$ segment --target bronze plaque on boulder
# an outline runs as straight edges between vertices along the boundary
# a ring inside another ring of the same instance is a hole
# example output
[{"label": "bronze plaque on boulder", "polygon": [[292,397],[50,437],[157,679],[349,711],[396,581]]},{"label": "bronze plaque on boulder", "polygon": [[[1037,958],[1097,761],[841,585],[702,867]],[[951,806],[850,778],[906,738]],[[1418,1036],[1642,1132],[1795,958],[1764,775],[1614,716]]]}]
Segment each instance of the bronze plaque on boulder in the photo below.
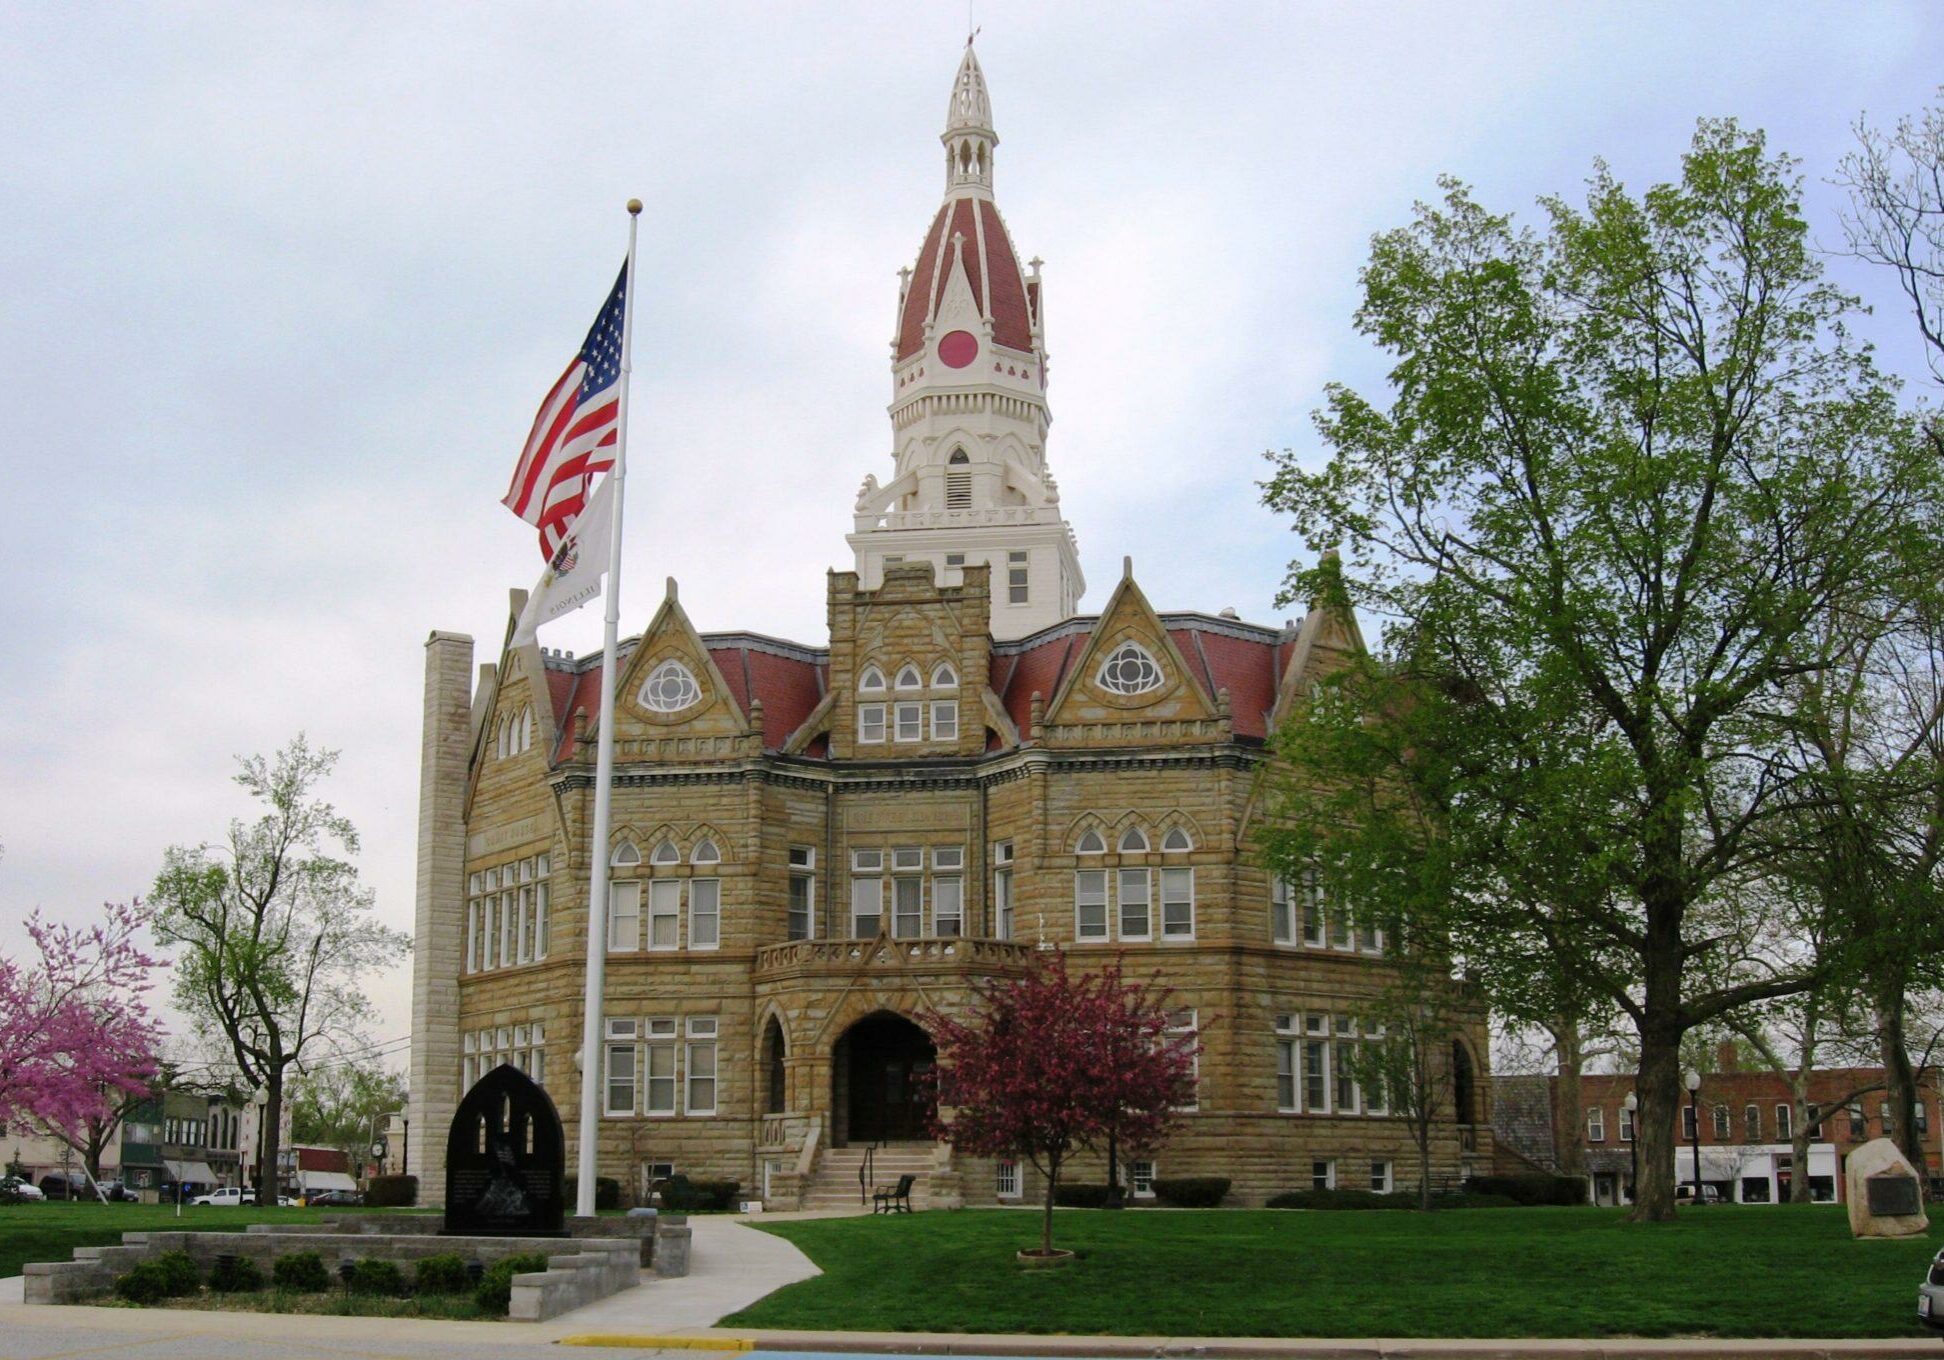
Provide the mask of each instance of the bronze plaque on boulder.
[{"label": "bronze plaque on boulder", "polygon": [[464,1097],[455,1114],[448,1137],[444,1229],[447,1234],[529,1236],[562,1235],[564,1204],[564,1136],[558,1115],[547,1093],[514,1066],[504,1063],[483,1076]]},{"label": "bronze plaque on boulder", "polygon": [[1921,1213],[1921,1199],[1917,1179],[1903,1175],[1884,1175],[1870,1178],[1867,1182],[1868,1207],[1871,1214],[1877,1216],[1906,1216]]}]

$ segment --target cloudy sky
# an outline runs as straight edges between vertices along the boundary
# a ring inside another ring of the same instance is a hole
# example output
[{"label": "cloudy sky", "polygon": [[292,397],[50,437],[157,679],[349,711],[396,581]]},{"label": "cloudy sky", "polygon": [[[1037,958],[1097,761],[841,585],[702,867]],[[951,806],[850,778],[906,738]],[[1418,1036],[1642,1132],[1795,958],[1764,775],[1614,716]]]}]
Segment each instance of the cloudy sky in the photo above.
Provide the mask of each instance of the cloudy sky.
[{"label": "cloudy sky", "polygon": [[[0,951],[28,909],[73,918],[147,890],[166,846],[212,838],[246,806],[229,780],[237,754],[272,750],[300,729],[344,754],[329,793],[365,834],[363,867],[387,921],[411,925],[422,640],[435,627],[498,642],[508,587],[530,585],[540,565],[531,534],[496,503],[535,407],[592,320],[625,246],[625,199],[644,198],[623,616],[638,629],[674,574],[697,624],[823,642],[825,568],[849,565],[842,537],[861,477],[889,472],[888,353],[898,268],[912,261],[943,184],[939,133],[967,19],[963,3],[462,4],[12,5],[1,18],[0,371],[10,415],[0,439],[5,644],[0,653]],[[1598,156],[1634,187],[1673,176],[1697,115],[1734,114],[1800,158],[1817,238],[1840,242],[1831,177],[1860,112],[1884,122],[1933,100],[1944,63],[1944,7],[1909,4],[1036,4],[975,0],[998,130],[997,195],[1021,254],[1045,257],[1055,469],[1098,605],[1126,553],[1159,608],[1237,609],[1266,623],[1293,539],[1257,502],[1264,449],[1318,450],[1308,417],[1328,379],[1378,386],[1385,367],[1349,324],[1365,245],[1455,172],[1492,205],[1528,214],[1537,195],[1576,190]],[[1888,281],[1839,260],[1835,272],[1879,309],[1865,327],[1893,371],[1922,375],[1914,334]],[[408,973],[373,980],[387,1041],[408,1032]],[[544,637],[578,652],[598,647],[599,619],[590,610]]]}]

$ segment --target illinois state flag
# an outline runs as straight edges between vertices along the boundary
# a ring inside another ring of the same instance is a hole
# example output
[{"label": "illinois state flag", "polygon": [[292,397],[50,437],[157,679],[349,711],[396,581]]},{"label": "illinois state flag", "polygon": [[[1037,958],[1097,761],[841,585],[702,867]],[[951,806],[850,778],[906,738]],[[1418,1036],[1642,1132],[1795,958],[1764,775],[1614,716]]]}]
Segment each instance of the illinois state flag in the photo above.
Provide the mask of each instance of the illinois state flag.
[{"label": "illinois state flag", "polygon": [[599,597],[609,560],[612,537],[613,475],[605,476],[586,502],[584,510],[569,524],[538,584],[532,592],[516,626],[512,642],[517,647],[535,640],[538,627],[562,616]]}]

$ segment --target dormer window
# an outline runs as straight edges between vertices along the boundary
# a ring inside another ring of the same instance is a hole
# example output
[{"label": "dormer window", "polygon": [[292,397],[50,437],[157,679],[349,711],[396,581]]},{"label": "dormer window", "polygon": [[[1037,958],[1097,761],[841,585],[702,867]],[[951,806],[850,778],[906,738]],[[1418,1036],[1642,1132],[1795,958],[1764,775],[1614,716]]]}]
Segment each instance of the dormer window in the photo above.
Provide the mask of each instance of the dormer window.
[{"label": "dormer window", "polygon": [[692,706],[701,698],[699,687],[693,675],[681,661],[672,658],[661,663],[653,670],[640,691],[640,703],[653,712],[678,713]]},{"label": "dormer window", "polygon": [[1137,642],[1129,640],[1117,646],[1102,664],[1096,678],[1098,684],[1109,692],[1125,696],[1139,695],[1160,688],[1164,682],[1160,667],[1151,654]]}]

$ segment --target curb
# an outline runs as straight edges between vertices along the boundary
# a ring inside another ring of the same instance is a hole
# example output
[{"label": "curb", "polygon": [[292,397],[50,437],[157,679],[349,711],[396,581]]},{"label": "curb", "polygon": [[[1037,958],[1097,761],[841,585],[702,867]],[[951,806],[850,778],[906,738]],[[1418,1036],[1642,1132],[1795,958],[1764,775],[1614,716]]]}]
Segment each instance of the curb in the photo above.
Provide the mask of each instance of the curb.
[{"label": "curb", "polygon": [[753,1350],[756,1343],[746,1338],[700,1335],[581,1334],[558,1338],[553,1344],[567,1346],[636,1349],[678,1349],[741,1353]]}]

